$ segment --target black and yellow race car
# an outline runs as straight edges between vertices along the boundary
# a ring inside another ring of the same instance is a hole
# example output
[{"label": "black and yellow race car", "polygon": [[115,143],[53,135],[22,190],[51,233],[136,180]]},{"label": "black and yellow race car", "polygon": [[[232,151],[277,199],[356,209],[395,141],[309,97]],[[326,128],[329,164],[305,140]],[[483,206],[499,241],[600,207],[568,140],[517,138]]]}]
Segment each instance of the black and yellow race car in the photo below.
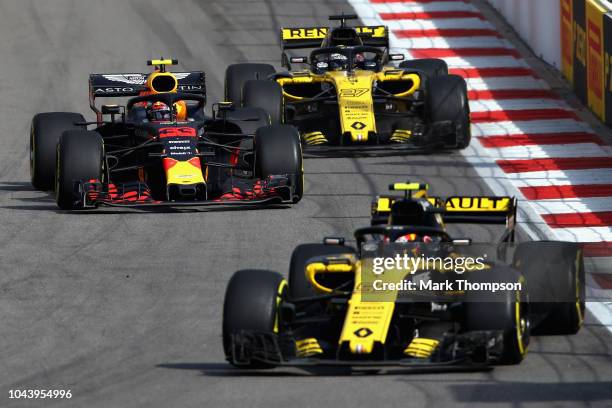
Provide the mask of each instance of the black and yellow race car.
[{"label": "black and yellow race car", "polygon": [[[340,20],[339,27],[305,27],[281,29],[282,64],[288,71],[277,72],[272,65],[251,63],[232,64],[227,68],[225,78],[225,99],[237,105],[260,107],[269,112],[273,123],[285,123],[294,125],[299,129],[302,142],[308,151],[352,151],[447,149],[463,149],[469,145],[471,137],[469,107],[466,82],[462,77],[448,74],[447,63],[438,59],[421,59],[401,62],[399,67],[392,66],[390,62],[404,60],[403,54],[389,54],[388,28],[384,26],[347,26],[347,20],[356,19],[354,15],[330,16],[330,20]],[[288,56],[289,50],[314,48],[309,57]],[[292,64],[306,64],[306,69],[294,70]]]},{"label": "black and yellow race car", "polygon": [[[236,367],[251,368],[321,365],[368,366],[395,366],[438,369],[488,367],[499,364],[518,364],[527,354],[530,335],[573,334],[582,326],[585,305],[584,268],[581,248],[575,244],[556,242],[535,242],[515,243],[516,201],[513,197],[427,197],[425,184],[399,183],[391,187],[405,192],[404,197],[382,196],[373,201],[372,225],[355,231],[356,247],[347,245],[342,238],[326,238],[322,244],[305,244],[297,246],[291,257],[288,280],[276,272],[261,270],[240,270],[232,277],[226,291],[223,314],[223,344],[227,360]],[[506,226],[499,243],[479,246],[464,238],[451,238],[445,226],[449,223],[475,223],[502,224]],[[444,263],[424,263],[405,270],[395,266],[383,275],[376,271],[377,259],[445,259]],[[469,255],[481,257],[470,264],[463,262],[461,274],[457,265]]]},{"label": "black and yellow race car", "polygon": [[[30,162],[32,185],[39,190],[55,190],[57,205],[66,210],[89,209],[101,206],[136,207],[177,206],[247,206],[269,204],[296,203],[301,199],[303,190],[302,152],[298,132],[290,125],[272,125],[266,112],[256,107],[236,107],[229,103],[214,104],[212,118],[204,114],[206,99],[205,76],[202,71],[170,72],[165,67],[177,64],[176,60],[159,59],[147,62],[154,67],[152,73],[91,74],[89,78],[90,105],[96,116],[96,121],[87,122],[81,114],[65,112],[40,113],[33,118],[30,135]],[[130,98],[125,105],[103,105],[100,109],[96,104],[97,98],[120,98]]]}]

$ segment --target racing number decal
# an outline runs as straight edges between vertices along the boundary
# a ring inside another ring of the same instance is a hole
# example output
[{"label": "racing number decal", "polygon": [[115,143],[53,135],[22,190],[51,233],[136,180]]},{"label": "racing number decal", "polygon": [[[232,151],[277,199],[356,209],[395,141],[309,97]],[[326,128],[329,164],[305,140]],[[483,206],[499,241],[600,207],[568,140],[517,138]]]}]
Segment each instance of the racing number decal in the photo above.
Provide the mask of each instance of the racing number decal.
[{"label": "racing number decal", "polygon": [[174,137],[196,137],[196,129],[189,127],[170,127],[166,128],[159,128],[159,138]]},{"label": "racing number decal", "polygon": [[365,95],[369,90],[366,88],[356,88],[352,89],[344,89],[340,90],[340,94],[339,92],[340,97],[359,97]]}]

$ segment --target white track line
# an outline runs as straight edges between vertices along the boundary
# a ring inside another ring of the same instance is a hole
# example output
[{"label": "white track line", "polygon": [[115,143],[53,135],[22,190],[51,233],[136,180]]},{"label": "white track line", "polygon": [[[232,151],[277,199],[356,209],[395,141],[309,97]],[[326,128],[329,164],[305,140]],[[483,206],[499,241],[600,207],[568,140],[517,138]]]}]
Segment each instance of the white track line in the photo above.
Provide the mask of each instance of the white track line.
[{"label": "white track line", "polygon": [[447,11],[466,11],[479,12],[471,3],[455,2],[437,2],[435,3],[423,4],[401,3],[386,3],[370,4],[374,12],[378,13],[398,13],[411,12],[415,13]]},{"label": "white track line", "polygon": [[476,18],[458,18],[454,19],[443,19],[425,20],[421,19],[409,20],[389,20],[385,22],[390,31],[401,30],[419,30],[442,29],[494,29],[493,25],[487,21]]},{"label": "white track line", "polygon": [[523,121],[508,121],[472,124],[472,136],[499,136],[517,134],[536,134],[547,133],[570,132],[592,132],[592,130],[586,123],[570,119],[563,119],[559,120],[545,120]]},{"label": "white track line", "polygon": [[507,110],[519,110],[542,109],[571,109],[565,101],[557,99],[528,99],[488,100],[474,100],[470,101],[470,108],[471,112],[481,112]]},{"label": "white track line", "polygon": [[548,85],[545,81],[529,76],[523,77],[499,77],[477,78],[467,78],[466,81],[468,86],[468,90],[535,90],[549,89]]},{"label": "white track line", "polygon": [[599,145],[592,143],[577,143],[573,144],[547,145],[518,146],[499,148],[488,148],[493,156],[502,157],[509,160],[520,159],[564,158],[581,157],[601,157],[605,155],[605,151]]},{"label": "white track line", "polygon": [[612,184],[612,173],[611,169],[590,169],[586,170],[565,170],[543,171],[507,174],[506,177],[514,183],[518,187],[536,187],[554,185],[569,185],[592,184]]},{"label": "white track line", "polygon": [[539,214],[554,214],[577,213],[586,213],[595,212],[612,211],[612,201],[607,197],[602,198],[581,198],[545,200],[540,200],[532,201],[531,204]]},{"label": "white track line", "polygon": [[528,65],[524,60],[515,58],[511,56],[492,56],[482,57],[479,56],[475,57],[452,57],[444,58],[450,68],[505,68],[528,67]]},{"label": "white track line", "polygon": [[563,228],[553,229],[554,234],[558,240],[574,242],[606,242],[612,241],[612,227],[580,227],[578,228]]},{"label": "white track line", "polygon": [[507,41],[492,36],[486,37],[474,36],[476,37],[453,37],[449,38],[441,37],[427,37],[401,38],[394,42],[394,48],[404,48],[408,50],[417,49],[426,49],[431,48],[450,49],[473,48],[480,48],[484,49],[489,48],[507,48]]}]

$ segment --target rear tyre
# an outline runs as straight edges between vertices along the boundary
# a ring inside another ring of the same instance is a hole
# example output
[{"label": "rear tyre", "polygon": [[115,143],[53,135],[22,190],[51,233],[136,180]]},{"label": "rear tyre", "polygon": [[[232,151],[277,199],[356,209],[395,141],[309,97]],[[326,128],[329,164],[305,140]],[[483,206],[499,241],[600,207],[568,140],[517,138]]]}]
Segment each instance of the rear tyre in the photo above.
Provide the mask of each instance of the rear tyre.
[{"label": "rear tyre", "polygon": [[470,114],[466,81],[462,77],[455,75],[443,75],[428,81],[426,88],[426,115],[431,123],[442,122],[452,122],[456,130],[454,140],[447,141],[448,147],[453,147],[459,149],[464,149],[469,146],[471,139]]},{"label": "rear tyre", "polygon": [[[265,333],[279,333],[278,311],[278,305],[285,295],[287,282],[279,273],[263,270],[242,270],[235,273],[230,280],[226,290],[223,311],[222,336],[224,349],[227,360],[234,365],[235,360],[233,343],[232,339],[240,335],[242,331],[251,331]],[[272,364],[255,361],[251,361],[239,367],[246,368],[273,368]]]},{"label": "rear tyre", "polygon": [[31,182],[34,188],[38,190],[53,190],[55,183],[55,170],[56,150],[57,144],[63,132],[69,130],[82,129],[74,124],[80,122],[85,122],[84,118],[81,114],[64,112],[52,112],[50,113],[42,113],[35,115],[32,121],[30,136],[30,164]]},{"label": "rear tyre", "polygon": [[287,125],[273,125],[260,128],[256,132],[254,140],[255,159],[255,173],[258,178],[265,178],[272,175],[286,175],[290,176],[294,185],[294,195],[293,202],[296,203],[301,200],[303,194],[304,184],[303,161],[301,148],[299,134],[293,126]]},{"label": "rear tyre", "polygon": [[67,210],[73,210],[81,208],[79,204],[75,204],[79,198],[75,191],[75,182],[92,180],[102,180],[102,172],[104,152],[102,137],[96,132],[79,130],[65,131],[57,146],[56,164],[57,168],[56,181],[56,201],[60,209]]},{"label": "rear tyre", "polygon": [[447,63],[443,60],[439,59],[414,59],[416,60],[411,60],[400,63],[399,67],[405,69],[419,71],[425,73],[428,79],[440,76],[444,76],[448,75],[448,67]]},{"label": "rear tyre", "polygon": [[[502,291],[487,295],[487,301],[483,302],[482,295],[467,293],[467,300],[464,304],[464,327],[466,331],[488,330],[503,331],[503,349],[500,359],[500,364],[509,365],[520,363],[526,355],[530,337],[530,327],[529,312],[527,304],[522,297],[520,291]],[[480,277],[475,276],[473,281],[509,283],[520,282],[520,276],[516,271],[507,267],[498,266],[494,269],[486,272]]]},{"label": "rear tyre", "polygon": [[229,64],[225,74],[225,100],[231,102],[236,106],[242,106],[242,94],[245,83],[250,80],[265,80],[269,76],[275,73],[275,70],[273,66],[269,64],[253,63]]},{"label": "rear tyre", "polygon": [[310,283],[306,278],[305,271],[308,260],[315,257],[351,253],[355,253],[354,249],[350,247],[338,245],[312,244],[303,244],[296,247],[292,254],[290,262],[288,283],[289,289],[289,295],[291,299],[310,297],[318,294]]},{"label": "rear tyre", "polygon": [[269,114],[270,120],[270,124],[275,125],[283,122],[282,101],[282,88],[277,82],[264,80],[250,80],[245,83],[243,90],[243,106],[260,108],[264,110]]},{"label": "rear tyre", "polygon": [[532,315],[540,322],[532,328],[535,335],[568,335],[578,333],[583,323],[585,308],[585,270],[582,250],[578,244],[562,242],[527,242],[519,245],[514,255],[514,266],[524,274],[531,301]]}]

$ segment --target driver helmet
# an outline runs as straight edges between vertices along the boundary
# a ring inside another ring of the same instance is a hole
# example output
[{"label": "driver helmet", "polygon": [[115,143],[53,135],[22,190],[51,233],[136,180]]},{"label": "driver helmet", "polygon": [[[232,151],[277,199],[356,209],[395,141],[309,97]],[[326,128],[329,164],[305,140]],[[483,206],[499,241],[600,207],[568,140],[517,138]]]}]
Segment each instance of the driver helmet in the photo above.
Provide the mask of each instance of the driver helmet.
[{"label": "driver helmet", "polygon": [[[413,242],[417,241],[418,235],[413,233],[412,233],[401,236],[394,241],[397,243],[406,243]],[[428,244],[434,242],[434,239],[430,236],[425,234],[422,238],[422,242]]]},{"label": "driver helmet", "polygon": [[347,67],[348,58],[344,55],[340,53],[333,53],[330,57],[330,69],[335,70],[345,70],[349,67]]},{"label": "driver helmet", "polygon": [[158,101],[147,107],[147,117],[149,121],[153,122],[157,122],[172,121],[172,113],[170,107],[166,104],[162,102]]}]

